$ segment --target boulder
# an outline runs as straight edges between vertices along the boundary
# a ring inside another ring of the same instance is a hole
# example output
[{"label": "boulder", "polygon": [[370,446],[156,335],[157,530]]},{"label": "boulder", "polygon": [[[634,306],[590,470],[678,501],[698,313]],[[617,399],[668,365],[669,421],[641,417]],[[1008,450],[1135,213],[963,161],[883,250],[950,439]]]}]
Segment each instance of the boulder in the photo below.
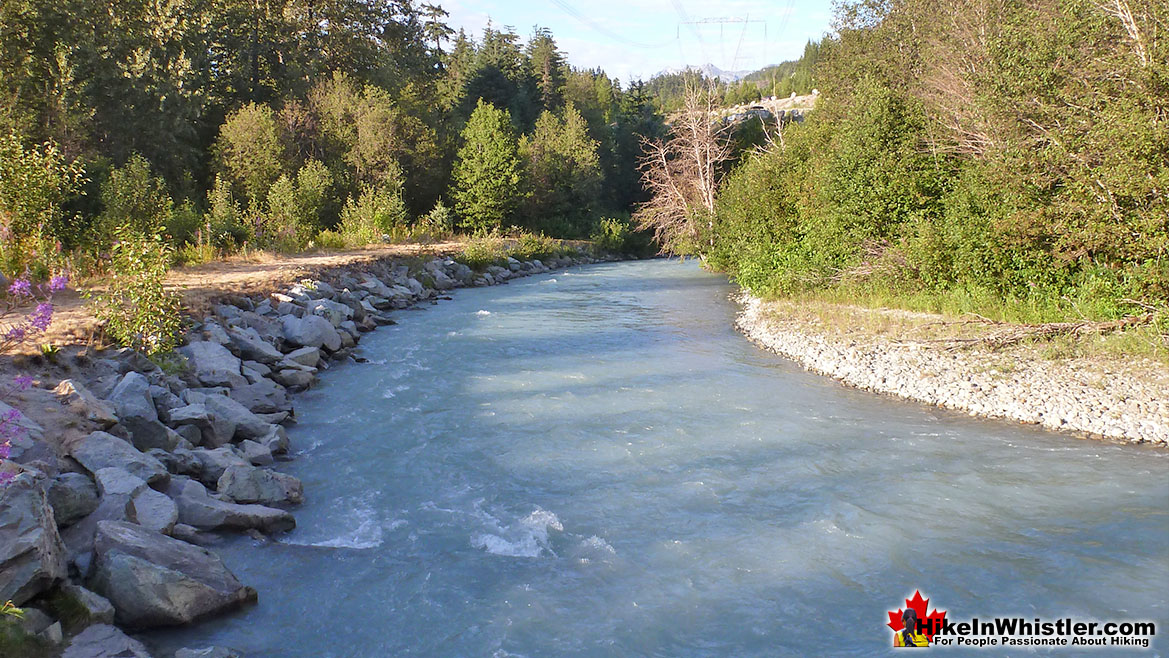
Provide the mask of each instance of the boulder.
[{"label": "boulder", "polygon": [[274,455],[282,455],[288,452],[290,445],[289,439],[285,430],[281,425],[273,425],[270,432],[256,441],[264,446]]},{"label": "boulder", "polygon": [[181,354],[187,358],[197,380],[205,386],[221,386],[232,387],[245,384],[246,380],[241,373],[242,362],[221,344],[210,341],[194,341],[178,349]]},{"label": "boulder", "polygon": [[98,624],[89,627],[75,637],[60,658],[152,658],[150,654],[142,643],[130,637],[114,626],[107,624]]},{"label": "boulder", "polygon": [[233,388],[229,393],[229,397],[239,403],[253,413],[275,413],[291,410],[292,406],[285,388],[269,379],[261,377],[256,381],[243,387]]},{"label": "boulder", "polygon": [[250,466],[247,461],[238,456],[228,445],[213,450],[199,449],[191,451],[192,456],[200,462],[199,480],[214,487],[227,468],[231,466]]},{"label": "boulder", "polygon": [[218,481],[216,490],[239,503],[258,503],[267,505],[288,504],[298,504],[303,502],[303,487],[300,480],[290,475],[266,469],[253,467],[249,464],[245,466],[237,465],[228,467]]},{"label": "boulder", "polygon": [[66,575],[67,564],[65,551],[48,498],[45,479],[25,472],[0,490],[0,601],[12,600],[16,605],[20,605],[51,586]]},{"label": "boulder", "polygon": [[150,382],[144,375],[132,371],[125,374],[110,394],[109,400],[113,405],[119,421],[130,433],[134,446],[141,450],[157,447],[170,450],[174,447],[174,437],[160,421],[150,390]]},{"label": "boulder", "polygon": [[269,424],[258,417],[242,404],[227,396],[221,395],[208,395],[203,398],[203,403],[216,418],[222,421],[228,421],[236,426],[233,437],[237,439],[257,438],[265,435],[269,430]]},{"label": "boulder", "polygon": [[255,504],[240,504],[225,502],[211,497],[203,485],[194,480],[177,478],[169,484],[168,493],[177,504],[180,522],[200,530],[244,530],[255,529],[267,533],[286,531],[295,528],[295,519],[288,511]]},{"label": "boulder", "polygon": [[310,346],[300,348],[288,353],[284,358],[295,363],[310,367],[316,367],[321,359],[321,352],[319,348]]},{"label": "boulder", "polygon": [[170,415],[171,423],[177,427],[194,426],[199,430],[201,439],[197,444],[204,444],[216,447],[226,444],[232,440],[236,431],[236,425],[230,418],[212,413],[204,403],[193,403],[181,408],[173,410]]},{"label": "boulder", "polygon": [[150,450],[149,455],[159,460],[171,474],[190,475],[198,475],[202,470],[202,464],[193,452],[195,447],[180,447],[169,453],[161,450]]},{"label": "boulder", "polygon": [[266,340],[254,329],[250,327],[244,328],[233,327],[228,333],[232,348],[239,354],[242,359],[253,361],[263,364],[270,364],[279,361],[282,357],[282,353]]},{"label": "boulder", "polygon": [[93,480],[84,474],[68,472],[59,474],[49,484],[47,493],[58,527],[66,527],[92,513],[99,504],[97,488]]},{"label": "boulder", "polygon": [[164,494],[149,488],[145,488],[133,496],[127,508],[128,519],[151,530],[165,534],[169,534],[178,520],[178,512],[176,503]]},{"label": "boulder", "polygon": [[72,412],[85,418],[90,421],[95,423],[102,429],[107,429],[119,422],[114,406],[108,402],[99,399],[81,383],[71,379],[67,379],[60,382],[54,391],[65,405],[69,407]]},{"label": "boulder", "polygon": [[79,585],[66,581],[59,589],[60,595],[66,600],[66,604],[71,612],[79,618],[74,621],[86,626],[97,624],[113,624],[115,612],[111,603],[105,598]]},{"label": "boulder", "polygon": [[250,440],[243,440],[238,446],[239,454],[243,459],[256,466],[266,466],[275,462],[270,448],[260,443]]},{"label": "boulder", "polygon": [[74,446],[70,454],[92,474],[105,467],[120,467],[150,483],[163,482],[169,477],[168,471],[158,460],[143,453],[126,441],[105,432],[94,432]]},{"label": "boulder", "polygon": [[306,311],[310,314],[325,318],[335,327],[339,326],[342,322],[351,318],[353,314],[352,309],[347,305],[327,299],[319,299],[313,301],[306,305]]},{"label": "boulder", "polygon": [[315,380],[315,374],[310,371],[289,368],[276,371],[272,376],[274,381],[292,391],[300,391],[309,388]]},{"label": "boulder", "polygon": [[95,474],[96,485],[104,502],[117,497],[125,497],[123,504],[129,503],[129,498],[149,487],[146,481],[124,469],[117,467],[107,467],[98,470]]},{"label": "boulder", "polygon": [[282,318],[282,329],[285,340],[293,347],[310,346],[336,351],[341,345],[341,339],[334,326],[329,320],[315,315],[307,315],[301,319],[291,315],[287,315]]},{"label": "boulder", "polygon": [[106,597],[116,607],[115,619],[122,627],[141,628],[185,624],[256,601],[255,591],[242,585],[217,556],[205,549],[165,536],[131,523],[104,521],[98,524],[95,546],[94,574],[90,581],[94,591]]}]

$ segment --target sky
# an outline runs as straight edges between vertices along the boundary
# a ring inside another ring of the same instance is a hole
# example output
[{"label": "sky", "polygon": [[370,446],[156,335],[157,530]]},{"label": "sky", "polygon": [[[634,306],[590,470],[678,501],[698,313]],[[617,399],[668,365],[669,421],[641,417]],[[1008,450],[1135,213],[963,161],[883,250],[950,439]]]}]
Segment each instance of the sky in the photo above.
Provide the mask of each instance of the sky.
[{"label": "sky", "polygon": [[569,62],[577,68],[600,68],[623,82],[638,78],[647,79],[664,70],[712,64],[724,70],[756,70],[768,65],[799,58],[808,39],[818,39],[830,29],[831,3],[827,0],[730,0],[712,3],[699,0],[532,0],[525,2],[502,0],[439,0],[442,7],[450,13],[448,24],[457,31],[461,27],[477,40],[486,25],[511,26],[525,42],[536,25],[550,29]]}]

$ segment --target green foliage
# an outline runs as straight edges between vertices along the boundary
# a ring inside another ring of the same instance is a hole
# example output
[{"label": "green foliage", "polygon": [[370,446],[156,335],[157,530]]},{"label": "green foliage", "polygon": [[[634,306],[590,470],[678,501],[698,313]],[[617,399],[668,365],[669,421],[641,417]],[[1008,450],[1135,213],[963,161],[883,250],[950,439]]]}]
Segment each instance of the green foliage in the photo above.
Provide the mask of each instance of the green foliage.
[{"label": "green foliage", "polygon": [[250,102],[229,115],[221,127],[214,149],[218,170],[225,180],[240,190],[253,205],[258,204],[264,200],[272,186],[280,176],[288,173],[290,158],[286,148],[286,141],[271,107]]},{"label": "green foliage", "polygon": [[202,215],[190,200],[185,200],[180,204],[173,206],[165,223],[165,233],[172,245],[182,246],[196,241],[201,237],[199,233],[203,223]]},{"label": "green foliage", "polygon": [[98,217],[98,225],[104,242],[112,238],[116,228],[124,227],[145,235],[153,234],[163,229],[171,218],[174,207],[163,180],[152,174],[150,164],[143,158],[135,153],[124,166],[112,168],[101,185],[102,212]]},{"label": "green foliage", "polygon": [[656,248],[653,244],[651,238],[643,232],[636,231],[629,217],[608,217],[600,220],[590,237],[594,251],[602,255],[612,255],[642,257],[650,256],[656,252]]},{"label": "green foliage", "polygon": [[418,223],[419,228],[431,238],[436,239],[448,237],[453,233],[455,225],[455,218],[453,212],[439,199],[432,210],[420,219]]},{"label": "green foliage", "polygon": [[463,145],[460,149],[454,170],[451,194],[455,201],[455,208],[464,229],[477,233],[498,229],[511,219],[522,197],[521,186],[521,166],[517,151],[517,143],[511,127],[508,113],[480,100],[462,133]]},{"label": "green foliage", "polygon": [[707,261],[755,291],[901,306],[954,313],[977,312],[994,318],[1029,322],[1119,317],[1156,304],[1169,297],[1169,203],[1162,192],[1169,181],[1169,133],[1158,109],[1169,105],[1169,84],[1154,62],[1169,56],[1169,41],[1149,37],[1169,16],[1164,3],[1133,2],[1130,26],[1099,4],[1074,0],[981,8],[960,2],[944,22],[937,6],[922,2],[853,2],[839,6],[839,36],[821,43],[815,75],[824,92],[807,124],[785,130],[783,143],[741,164],[720,191]]},{"label": "green foliage", "polygon": [[172,251],[160,234],[144,235],[128,226],[115,229],[109,280],[105,289],[87,292],[96,316],[102,322],[107,333],[118,343],[149,356],[168,352],[177,345],[181,327],[181,299],[179,294],[165,289],[164,282],[172,257]]},{"label": "green foliage", "polygon": [[581,237],[586,235],[598,202],[602,182],[597,143],[589,137],[583,117],[570,102],[565,108],[563,118],[559,118],[546,110],[537,121],[532,136],[520,140],[519,151],[524,156],[527,192],[523,210],[523,222],[529,229],[556,234],[565,237]]},{"label": "green foliage", "polygon": [[217,176],[214,184],[208,194],[208,209],[198,242],[204,242],[222,250],[230,250],[242,245],[250,238],[251,232],[245,221],[243,213],[233,196],[229,183],[222,176]]},{"label": "green foliage", "polygon": [[259,246],[274,248],[280,251],[295,251],[304,248],[312,235],[323,227],[322,214],[331,193],[332,177],[323,164],[311,159],[300,170],[295,179],[283,175],[270,187],[266,201],[266,212],[257,218],[254,238]]},{"label": "green foliage", "polygon": [[17,133],[0,134],[0,229],[3,233],[0,240],[0,267],[9,272],[18,272],[50,257],[56,250],[56,242],[67,248],[78,245],[82,236],[80,219],[64,210],[64,205],[80,188],[85,180],[85,170],[75,161],[69,161],[54,144],[47,142],[39,147],[25,148]]},{"label": "green foliage", "polygon": [[392,236],[406,225],[407,211],[401,195],[400,187],[385,186],[379,187],[367,186],[356,200],[351,197],[343,209],[338,231],[346,243],[352,245],[363,245],[381,242],[386,235]]}]

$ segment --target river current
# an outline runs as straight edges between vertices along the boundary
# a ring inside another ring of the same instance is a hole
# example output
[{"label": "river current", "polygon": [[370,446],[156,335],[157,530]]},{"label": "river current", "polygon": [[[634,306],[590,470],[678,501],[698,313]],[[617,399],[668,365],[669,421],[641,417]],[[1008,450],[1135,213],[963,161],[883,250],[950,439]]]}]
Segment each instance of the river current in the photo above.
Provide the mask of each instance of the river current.
[{"label": "river current", "polygon": [[220,644],[256,657],[443,656],[867,656],[891,653],[892,632],[885,624],[917,589],[953,619],[1002,616],[1156,621],[1159,635],[1149,656],[1166,652],[1169,623],[1169,451],[1073,438],[1006,422],[985,420],[845,388],[751,345],[733,330],[732,285],[689,262],[656,260],[589,266],[522,279],[503,286],[455,291],[452,300],[396,314],[400,324],[366,335],[359,352],[370,362],[336,366],[296,402],[300,423],[289,431],[296,459],[278,468],[303,479],[307,501],[295,512],[299,528],[269,543],[238,536],[213,547],[243,582],[259,590],[259,604],[233,615],[143,638],[159,649]]}]

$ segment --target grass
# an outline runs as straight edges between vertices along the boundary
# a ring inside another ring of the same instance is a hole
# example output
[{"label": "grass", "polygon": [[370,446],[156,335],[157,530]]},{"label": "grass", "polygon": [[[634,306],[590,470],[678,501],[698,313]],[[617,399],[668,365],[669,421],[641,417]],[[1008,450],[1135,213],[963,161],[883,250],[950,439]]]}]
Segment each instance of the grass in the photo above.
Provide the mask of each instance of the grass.
[{"label": "grass", "polygon": [[504,266],[509,256],[521,261],[576,255],[579,251],[574,247],[562,241],[540,235],[525,233],[520,233],[511,237],[498,234],[491,234],[468,239],[461,253],[454,258],[476,271],[482,272],[492,265]]}]

